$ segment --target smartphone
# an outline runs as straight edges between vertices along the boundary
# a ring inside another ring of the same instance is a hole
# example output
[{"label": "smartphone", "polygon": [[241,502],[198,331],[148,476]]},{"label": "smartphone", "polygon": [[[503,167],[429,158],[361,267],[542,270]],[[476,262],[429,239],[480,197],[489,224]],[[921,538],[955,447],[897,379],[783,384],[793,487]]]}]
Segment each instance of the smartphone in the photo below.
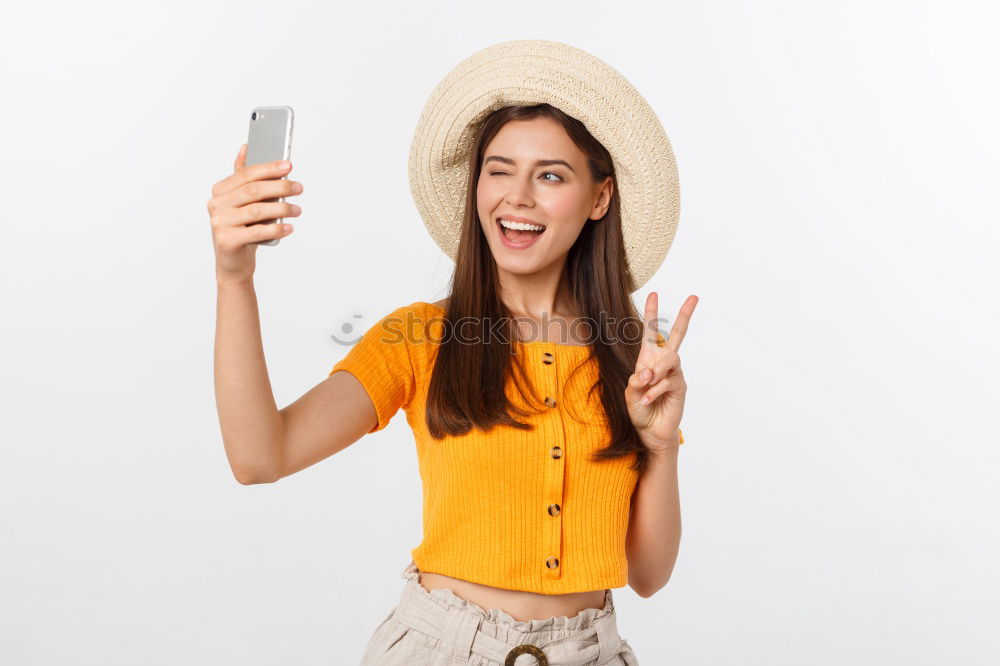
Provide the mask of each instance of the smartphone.
[{"label": "smartphone", "polygon": [[[292,108],[288,106],[258,106],[252,110],[250,121],[245,162],[246,166],[267,162],[290,159],[290,153],[294,116]],[[277,245],[281,239],[277,238],[253,243],[259,245]],[[281,222],[282,218],[253,222],[249,226]],[[268,202],[284,202],[284,197],[262,200]]]}]

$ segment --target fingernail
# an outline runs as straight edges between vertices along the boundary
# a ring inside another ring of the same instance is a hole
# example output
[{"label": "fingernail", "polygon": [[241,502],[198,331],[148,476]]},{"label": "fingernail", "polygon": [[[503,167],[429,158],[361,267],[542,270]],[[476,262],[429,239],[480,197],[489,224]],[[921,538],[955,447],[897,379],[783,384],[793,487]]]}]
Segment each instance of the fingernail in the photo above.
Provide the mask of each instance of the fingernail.
[{"label": "fingernail", "polygon": [[282,169],[286,169],[290,167],[290,162],[286,161],[283,161],[279,163],[279,168]]}]

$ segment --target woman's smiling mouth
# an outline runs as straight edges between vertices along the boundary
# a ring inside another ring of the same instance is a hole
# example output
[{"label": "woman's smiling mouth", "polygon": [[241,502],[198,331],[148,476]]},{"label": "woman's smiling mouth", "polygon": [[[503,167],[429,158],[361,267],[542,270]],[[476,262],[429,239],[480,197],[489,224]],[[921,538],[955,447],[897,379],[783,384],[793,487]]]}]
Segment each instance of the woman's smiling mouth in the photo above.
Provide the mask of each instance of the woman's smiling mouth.
[{"label": "woman's smiling mouth", "polygon": [[507,247],[511,249],[522,250],[531,246],[545,232],[545,226],[512,219],[507,216],[500,216],[495,221],[501,241]]}]

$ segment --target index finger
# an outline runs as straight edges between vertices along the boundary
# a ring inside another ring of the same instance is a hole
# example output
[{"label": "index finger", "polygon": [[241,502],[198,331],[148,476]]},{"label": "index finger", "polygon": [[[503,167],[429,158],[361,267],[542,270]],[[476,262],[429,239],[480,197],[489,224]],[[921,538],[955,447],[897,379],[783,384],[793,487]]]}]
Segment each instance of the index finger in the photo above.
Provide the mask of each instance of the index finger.
[{"label": "index finger", "polygon": [[680,310],[670,331],[666,346],[677,352],[686,334],[691,316],[699,300],[696,295],[691,295],[685,301]]},{"label": "index finger", "polygon": [[236,163],[237,167],[233,173],[219,183],[220,194],[227,194],[250,181],[261,180],[279,179],[288,174],[291,168],[291,163],[287,160],[288,166],[283,168],[279,165],[286,160],[266,162],[245,166],[245,149],[241,148],[241,152],[237,157]]}]

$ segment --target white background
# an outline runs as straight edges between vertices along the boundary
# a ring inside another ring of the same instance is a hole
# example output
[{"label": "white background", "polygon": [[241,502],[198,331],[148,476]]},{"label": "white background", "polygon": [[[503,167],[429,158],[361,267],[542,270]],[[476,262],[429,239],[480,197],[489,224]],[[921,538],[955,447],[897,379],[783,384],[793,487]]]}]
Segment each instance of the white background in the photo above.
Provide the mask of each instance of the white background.
[{"label": "white background", "polygon": [[256,281],[267,361],[276,401],[283,407],[321,381],[346,350],[328,336],[359,313],[363,328],[401,304],[444,297],[452,265],[425,232],[409,194],[405,163],[413,128],[432,87],[463,58],[494,42],[520,38],[556,39],[589,50],[625,74],[658,111],[678,160],[682,194],[681,224],[667,260],[636,300],[657,289],[663,317],[671,318],[689,293],[701,297],[682,351],[689,388],[680,465],[684,533],[671,583],[650,599],[616,588],[619,628],[645,666],[995,664],[1000,658],[998,573],[997,323],[998,175],[997,11],[983,2],[852,2],[460,3],[22,3],[6,8],[0,30],[3,341],[0,513],[0,662],[13,665],[115,664],[316,665],[356,663],[373,629],[398,601],[402,570],[420,539],[420,489],[412,438],[402,413],[384,430],[275,485],[242,486],[232,477],[221,442],[213,389],[215,278],[207,205],[212,184],[229,174],[255,105],[291,105],[296,113],[292,177],[305,184],[296,231],[278,246],[259,248]]}]

